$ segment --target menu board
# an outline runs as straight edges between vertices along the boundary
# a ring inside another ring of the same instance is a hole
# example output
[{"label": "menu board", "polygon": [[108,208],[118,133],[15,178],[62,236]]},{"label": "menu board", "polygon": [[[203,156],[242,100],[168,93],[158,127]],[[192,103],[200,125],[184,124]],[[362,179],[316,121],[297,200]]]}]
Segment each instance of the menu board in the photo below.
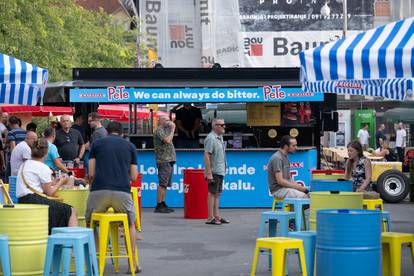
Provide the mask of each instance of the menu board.
[{"label": "menu board", "polygon": [[247,103],[246,105],[247,111],[247,126],[280,126],[281,122],[281,103]]}]

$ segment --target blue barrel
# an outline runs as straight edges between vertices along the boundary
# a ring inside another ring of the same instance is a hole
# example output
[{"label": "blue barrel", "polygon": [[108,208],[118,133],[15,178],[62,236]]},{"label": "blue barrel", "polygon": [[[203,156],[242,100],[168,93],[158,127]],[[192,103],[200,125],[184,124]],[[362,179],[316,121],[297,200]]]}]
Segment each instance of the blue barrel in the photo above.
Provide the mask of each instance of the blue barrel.
[{"label": "blue barrel", "polygon": [[381,218],[380,211],[360,210],[321,210],[317,212],[317,230],[316,253],[316,276],[382,276],[381,261]]},{"label": "blue barrel", "polygon": [[311,181],[310,190],[312,192],[333,191],[348,192],[352,192],[352,181],[346,180],[337,180],[339,181],[331,180],[313,180]]}]

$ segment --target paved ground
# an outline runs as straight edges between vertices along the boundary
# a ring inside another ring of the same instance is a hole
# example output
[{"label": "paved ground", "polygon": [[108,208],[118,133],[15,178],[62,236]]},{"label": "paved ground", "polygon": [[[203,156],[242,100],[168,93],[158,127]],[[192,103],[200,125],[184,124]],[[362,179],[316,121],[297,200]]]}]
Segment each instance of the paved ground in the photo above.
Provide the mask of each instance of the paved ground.
[{"label": "paved ground", "polygon": [[[260,213],[264,209],[226,209],[222,210],[223,217],[231,220],[231,224],[218,226],[210,225],[205,225],[203,220],[191,220],[183,219],[183,210],[178,208],[174,214],[155,214],[152,209],[143,209],[143,240],[139,242],[139,250],[140,262],[143,270],[140,275],[151,276],[184,276],[188,275],[207,276],[231,276],[250,275],[255,239],[257,235]],[[414,204],[406,202],[399,204],[386,204],[385,209],[391,212],[393,221],[392,230],[398,232],[414,232]],[[403,248],[402,276],[414,275],[414,271],[408,248]],[[261,255],[256,275],[272,275],[267,270],[267,256]],[[122,263],[119,274],[115,274],[109,261],[106,266],[105,275],[121,275],[127,271],[126,261],[121,261]],[[296,258],[291,257],[289,275],[301,275],[297,267]]]}]

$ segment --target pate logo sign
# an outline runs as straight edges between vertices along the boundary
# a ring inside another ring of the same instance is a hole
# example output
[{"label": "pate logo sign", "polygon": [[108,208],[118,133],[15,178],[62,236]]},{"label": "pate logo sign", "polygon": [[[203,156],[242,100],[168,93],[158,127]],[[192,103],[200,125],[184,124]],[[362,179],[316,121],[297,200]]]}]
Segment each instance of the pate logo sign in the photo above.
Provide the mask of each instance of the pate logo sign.
[{"label": "pate logo sign", "polygon": [[252,56],[263,56],[263,37],[245,37],[244,39],[244,43],[245,55]]},{"label": "pate logo sign", "polygon": [[281,85],[275,85],[271,86],[264,86],[263,88],[263,92],[264,100],[271,100],[282,99],[286,98],[287,94],[287,93],[281,90]]},{"label": "pate logo sign", "polygon": [[118,86],[116,87],[108,87],[107,89],[108,101],[114,101],[125,100],[129,99],[129,93],[123,89],[125,89],[125,86]]},{"label": "pate logo sign", "polygon": [[173,48],[194,48],[194,35],[193,28],[187,25],[171,25],[169,26],[170,38],[170,47]]}]

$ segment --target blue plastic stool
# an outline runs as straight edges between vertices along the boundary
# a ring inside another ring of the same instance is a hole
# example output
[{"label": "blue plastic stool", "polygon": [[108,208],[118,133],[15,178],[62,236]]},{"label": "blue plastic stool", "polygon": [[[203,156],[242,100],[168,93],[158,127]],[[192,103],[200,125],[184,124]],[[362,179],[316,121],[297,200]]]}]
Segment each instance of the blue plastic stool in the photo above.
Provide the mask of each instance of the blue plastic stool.
[{"label": "blue plastic stool", "polygon": [[15,176],[10,176],[9,179],[9,193],[10,197],[12,200],[14,204],[18,203],[16,192],[16,187],[17,177]]},{"label": "blue plastic stool", "polygon": [[381,216],[383,223],[387,224],[386,225],[386,229],[383,225],[383,232],[391,232],[391,217],[389,212],[387,211],[383,211],[381,212]]},{"label": "blue plastic stool", "polygon": [[[261,238],[265,237],[265,229],[266,223],[269,223],[269,237],[273,237],[278,236],[287,237],[289,229],[289,222],[291,219],[295,219],[295,212],[275,211],[265,211],[267,212],[262,212],[261,217],[261,221],[260,221],[258,237]],[[271,258],[271,254],[269,251],[269,272],[272,266]],[[279,233],[277,233],[277,224],[279,221]]]},{"label": "blue plastic stool", "polygon": [[49,276],[52,263],[53,265],[53,275],[58,275],[61,261],[62,261],[62,275],[69,275],[71,250],[74,250],[76,273],[77,276],[85,276],[85,258],[87,263],[88,275],[92,275],[92,261],[90,260],[90,256],[88,239],[88,235],[84,234],[55,234],[48,237],[46,256],[43,276]]},{"label": "blue plastic stool", "polygon": [[302,223],[304,220],[304,227],[305,231],[307,229],[306,224],[304,211],[303,207],[308,206],[310,206],[310,199],[306,198],[285,198],[283,202],[283,207],[284,209],[286,205],[291,205],[294,207],[295,217],[295,223],[297,232],[302,230]]},{"label": "blue plastic stool", "polygon": [[[295,219],[295,212],[273,211],[265,211],[267,212],[262,212],[261,217],[261,221],[260,221],[258,237],[260,238],[265,237],[265,226],[268,221],[269,224],[269,237],[273,237],[278,236],[287,237],[289,228],[289,222],[291,219]],[[278,235],[276,230],[278,221],[280,226]]]},{"label": "blue plastic stool", "polygon": [[288,235],[289,237],[303,240],[304,246],[306,265],[308,276],[313,276],[314,272],[315,253],[316,239],[316,232],[314,231],[303,231],[299,232],[289,232]]},{"label": "blue plastic stool", "polygon": [[3,235],[0,235],[0,258],[3,275],[4,276],[11,276],[10,260],[9,247],[8,240],[7,236]]},{"label": "blue plastic stool", "polygon": [[92,275],[99,275],[99,269],[97,261],[95,243],[93,230],[89,228],[79,227],[56,227],[52,229],[52,235],[55,234],[83,234],[87,235],[88,239],[89,250],[89,254],[92,261],[92,265],[93,271]]}]

